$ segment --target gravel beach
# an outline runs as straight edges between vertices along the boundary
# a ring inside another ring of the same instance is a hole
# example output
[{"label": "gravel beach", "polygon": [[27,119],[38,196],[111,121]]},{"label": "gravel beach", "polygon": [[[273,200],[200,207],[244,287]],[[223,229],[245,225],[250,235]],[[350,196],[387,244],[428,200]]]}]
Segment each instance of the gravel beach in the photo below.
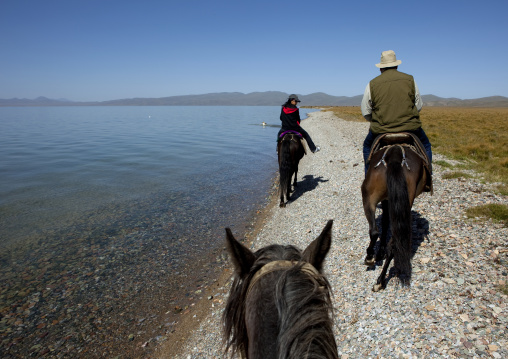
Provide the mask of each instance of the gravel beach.
[{"label": "gravel beach", "polygon": [[[340,358],[508,358],[508,298],[499,288],[508,280],[508,228],[496,223],[475,221],[465,216],[465,208],[490,203],[507,203],[507,198],[494,193],[489,185],[477,179],[441,179],[447,169],[434,164],[434,195],[425,193],[416,199],[413,209],[413,275],[410,289],[401,288],[396,277],[389,280],[386,290],[374,293],[372,287],[382,267],[369,270],[363,263],[368,242],[368,225],[363,212],[360,187],[363,177],[362,143],[368,128],[368,123],[348,122],[338,118],[330,112],[312,112],[302,125],[321,148],[320,152],[306,155],[300,164],[297,190],[286,208],[278,208],[276,195],[259,221],[257,229],[245,238],[254,251],[271,243],[292,244],[302,249],[317,237],[329,218],[334,220],[332,247],[325,263],[325,271],[333,290],[335,332]],[[172,352],[178,343],[171,337],[155,351],[154,356],[179,359],[226,358],[222,345],[221,317],[230,284],[231,269],[229,265],[222,279],[201,300],[202,310],[185,318],[190,334],[181,338],[178,353]],[[447,160],[436,153],[433,160]],[[238,239],[243,235],[233,232]]]}]

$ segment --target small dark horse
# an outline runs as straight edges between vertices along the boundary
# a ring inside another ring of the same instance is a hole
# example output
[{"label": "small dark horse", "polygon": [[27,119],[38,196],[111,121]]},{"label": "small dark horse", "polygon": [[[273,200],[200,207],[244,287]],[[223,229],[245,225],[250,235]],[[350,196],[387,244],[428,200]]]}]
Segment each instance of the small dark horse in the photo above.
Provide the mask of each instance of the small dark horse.
[{"label": "small dark horse", "polygon": [[[385,138],[384,146],[371,155],[370,165],[361,188],[362,194],[364,211],[369,224],[370,243],[367,249],[365,264],[369,266],[374,266],[376,262],[387,258],[383,268],[372,291],[379,291],[386,287],[386,274],[390,263],[393,258],[395,270],[403,286],[409,285],[411,280],[412,222],[411,209],[415,198],[421,194],[427,185],[431,187],[430,172],[428,168],[426,155],[420,150],[422,146],[416,147],[405,142],[417,142],[417,139],[411,138],[406,134],[393,135],[394,141],[390,144],[389,137]],[[374,249],[379,233],[375,218],[376,207],[379,202],[382,202],[382,231],[378,251],[376,255]],[[388,229],[391,225],[392,236],[386,249]]]},{"label": "small dark horse", "polygon": [[234,238],[229,228],[226,228],[227,238],[227,248],[235,268],[235,276],[223,316],[226,351],[231,347],[232,355],[239,353],[243,359],[288,359],[292,358],[337,359],[338,355],[333,330],[333,324],[331,316],[332,308],[329,283],[321,272],[324,260],[331,246],[331,230],[333,221],[329,220],[321,234],[302,252],[294,246],[286,245],[271,245],[260,249],[253,253]]},{"label": "small dark horse", "polygon": [[298,164],[305,154],[305,148],[302,142],[301,135],[294,133],[288,133],[278,142],[278,152],[279,174],[280,207],[286,207],[284,195],[289,202],[291,190],[291,181],[294,174],[293,186],[297,188],[297,182]]}]

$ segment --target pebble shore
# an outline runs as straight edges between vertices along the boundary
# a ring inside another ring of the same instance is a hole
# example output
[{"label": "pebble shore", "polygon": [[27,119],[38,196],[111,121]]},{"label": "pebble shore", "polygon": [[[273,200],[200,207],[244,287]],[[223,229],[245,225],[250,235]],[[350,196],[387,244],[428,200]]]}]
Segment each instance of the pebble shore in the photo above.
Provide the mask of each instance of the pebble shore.
[{"label": "pebble shore", "polygon": [[[368,225],[363,212],[360,187],[363,177],[362,143],[368,129],[368,123],[348,122],[338,118],[330,112],[312,112],[302,124],[322,150],[315,154],[309,153],[300,163],[298,179],[299,186],[285,209],[270,205],[262,227],[250,241],[253,251],[273,243],[292,244],[302,249],[318,236],[328,219],[334,219],[332,246],[324,268],[333,290],[335,333],[341,359],[358,358],[508,358],[508,297],[500,289],[508,280],[508,229],[503,224],[468,219],[465,215],[465,208],[490,203],[507,203],[507,197],[493,193],[489,184],[483,184],[477,175],[471,179],[441,179],[447,169],[434,164],[434,194],[425,193],[416,199],[413,209],[413,275],[410,289],[400,288],[397,278],[390,278],[386,290],[375,293],[372,288],[381,270],[380,265],[371,271],[363,263],[368,242]],[[208,308],[205,316],[193,318],[197,329],[190,334],[176,359],[227,358],[222,345],[221,328],[221,317],[231,281],[227,282],[204,300]],[[161,358],[167,358],[163,347],[154,353]],[[448,160],[436,153],[433,160]]]}]

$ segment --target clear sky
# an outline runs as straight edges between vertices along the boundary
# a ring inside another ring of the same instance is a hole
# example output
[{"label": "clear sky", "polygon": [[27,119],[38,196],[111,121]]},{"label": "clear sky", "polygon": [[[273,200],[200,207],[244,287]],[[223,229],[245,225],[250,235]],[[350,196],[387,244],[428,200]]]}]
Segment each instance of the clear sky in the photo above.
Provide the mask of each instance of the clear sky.
[{"label": "clear sky", "polygon": [[220,92],[234,92],[281,91],[303,95],[321,91],[336,96],[353,96],[362,94],[368,81],[380,73],[376,66],[383,50],[394,50],[402,63],[398,70],[414,75],[422,94],[465,99],[499,95],[508,97],[508,1],[431,0],[419,1],[322,0],[292,1],[264,0],[249,1],[239,0],[121,0],[0,0],[0,98],[33,98],[41,96],[79,101],[99,101],[138,97],[159,97]]}]

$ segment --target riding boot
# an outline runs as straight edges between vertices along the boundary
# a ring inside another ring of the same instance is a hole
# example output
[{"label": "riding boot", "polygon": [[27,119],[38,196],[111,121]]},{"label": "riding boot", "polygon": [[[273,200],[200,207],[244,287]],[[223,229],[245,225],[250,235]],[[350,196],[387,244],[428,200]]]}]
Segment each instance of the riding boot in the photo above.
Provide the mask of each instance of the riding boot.
[{"label": "riding boot", "polygon": [[[432,179],[428,179],[427,182],[424,187],[424,192],[431,192],[431,188],[430,184]],[[429,163],[429,169],[431,178],[432,178],[432,171],[433,173],[432,167],[432,163]]]}]

